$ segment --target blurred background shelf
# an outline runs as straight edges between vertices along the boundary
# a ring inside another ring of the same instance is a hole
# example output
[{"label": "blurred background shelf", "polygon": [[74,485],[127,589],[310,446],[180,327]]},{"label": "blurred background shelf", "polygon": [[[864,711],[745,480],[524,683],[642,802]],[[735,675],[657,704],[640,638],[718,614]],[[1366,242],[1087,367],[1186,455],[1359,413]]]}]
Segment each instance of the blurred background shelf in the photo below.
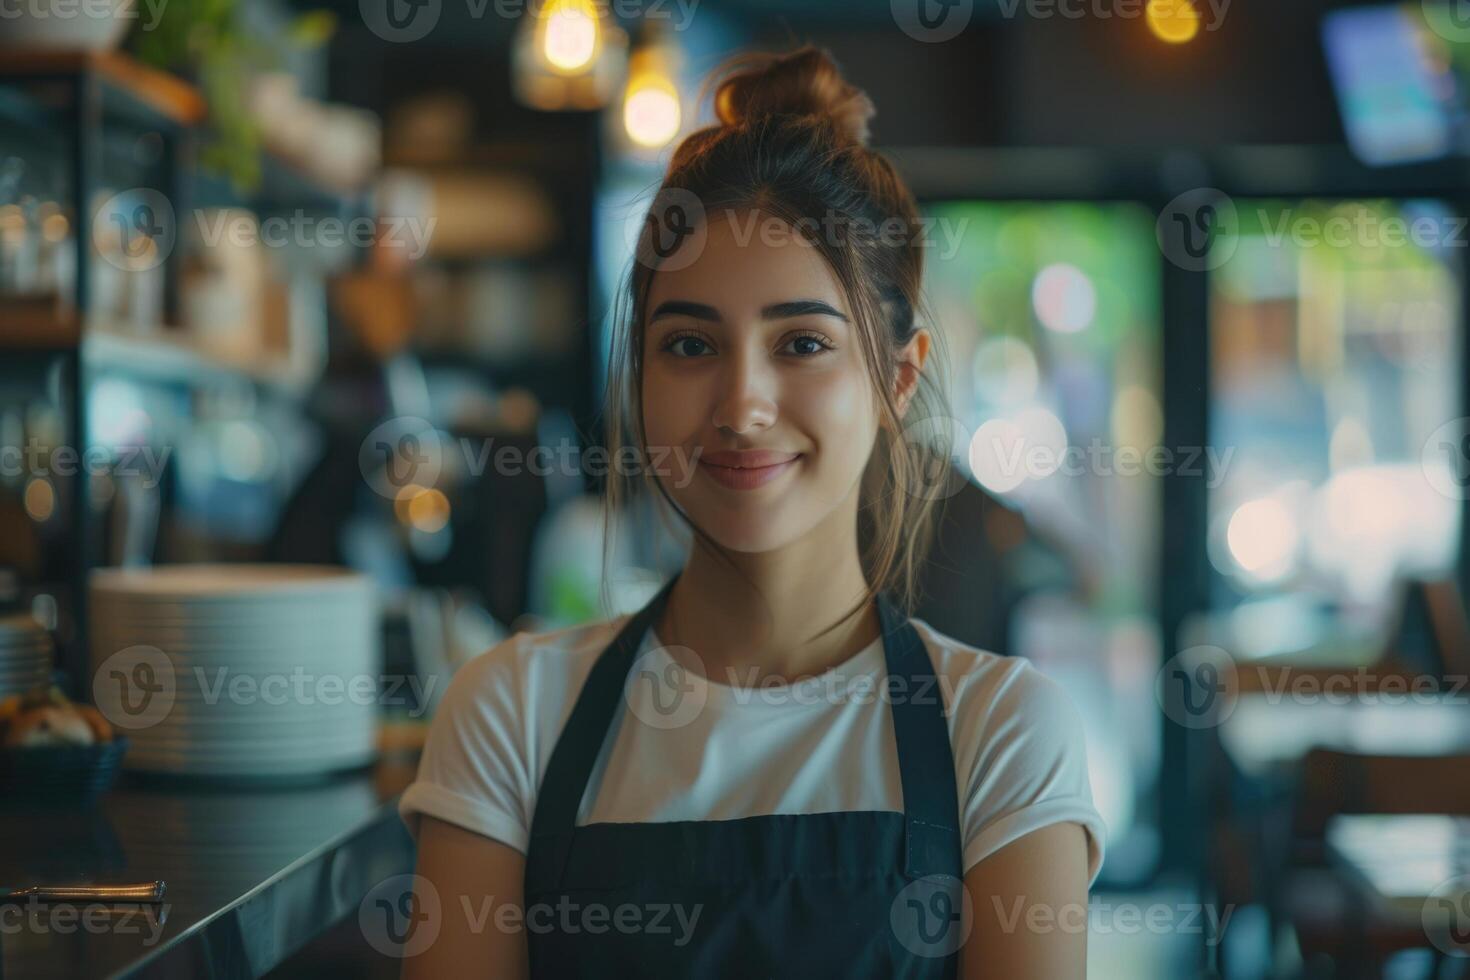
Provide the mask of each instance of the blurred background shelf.
[{"label": "blurred background shelf", "polygon": [[181,127],[197,125],[205,120],[207,109],[204,99],[194,86],[174,75],[151,68],[125,54],[109,51],[42,50],[9,47],[0,54],[0,78],[41,82],[96,83],[103,109],[145,124],[166,123]]}]

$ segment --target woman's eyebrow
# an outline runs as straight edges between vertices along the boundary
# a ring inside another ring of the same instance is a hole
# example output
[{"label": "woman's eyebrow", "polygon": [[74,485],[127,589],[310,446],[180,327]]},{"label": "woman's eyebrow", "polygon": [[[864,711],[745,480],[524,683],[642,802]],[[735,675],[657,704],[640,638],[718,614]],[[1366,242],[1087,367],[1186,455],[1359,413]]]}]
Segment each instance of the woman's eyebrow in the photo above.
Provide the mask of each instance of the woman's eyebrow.
[{"label": "woman's eyebrow", "polygon": [[761,312],[763,319],[772,320],[808,315],[825,315],[848,322],[847,316],[824,301],[807,299],[774,304],[764,307]]},{"label": "woman's eyebrow", "polygon": [[[783,319],[807,315],[825,315],[848,322],[847,316],[829,304],[820,300],[804,299],[768,305],[761,310],[762,318],[768,320]],[[706,304],[682,300],[669,300],[660,304],[651,314],[649,323],[668,316],[684,316],[716,323],[721,322],[721,316],[715,308]]]}]

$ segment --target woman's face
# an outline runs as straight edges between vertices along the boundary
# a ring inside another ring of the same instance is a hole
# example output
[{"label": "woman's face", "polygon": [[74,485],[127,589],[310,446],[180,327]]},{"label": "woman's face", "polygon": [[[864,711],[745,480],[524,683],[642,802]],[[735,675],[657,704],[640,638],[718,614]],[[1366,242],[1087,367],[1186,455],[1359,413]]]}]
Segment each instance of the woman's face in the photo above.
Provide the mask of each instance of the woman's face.
[{"label": "woman's face", "polygon": [[877,408],[859,345],[858,328],[840,285],[815,246],[806,244],[790,226],[763,212],[711,213],[702,246],[696,234],[681,247],[700,249],[692,263],[676,252],[652,280],[644,322],[645,360],[642,405],[650,449],[670,448],[684,463],[660,468],[659,478],[669,494],[697,525],[727,549],[745,552],[770,551],[799,539],[848,504],[854,516],[858,486],[877,433]]}]

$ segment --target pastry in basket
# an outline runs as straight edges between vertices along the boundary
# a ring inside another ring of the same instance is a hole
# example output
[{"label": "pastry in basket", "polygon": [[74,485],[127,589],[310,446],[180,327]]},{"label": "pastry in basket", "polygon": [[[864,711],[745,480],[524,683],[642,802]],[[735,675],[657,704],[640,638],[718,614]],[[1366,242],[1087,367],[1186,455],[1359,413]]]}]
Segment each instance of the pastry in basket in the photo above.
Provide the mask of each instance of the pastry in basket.
[{"label": "pastry in basket", "polygon": [[85,746],[111,741],[114,735],[110,723],[93,707],[72,702],[56,687],[23,695],[13,695],[0,702],[0,745],[9,748],[68,745]]}]

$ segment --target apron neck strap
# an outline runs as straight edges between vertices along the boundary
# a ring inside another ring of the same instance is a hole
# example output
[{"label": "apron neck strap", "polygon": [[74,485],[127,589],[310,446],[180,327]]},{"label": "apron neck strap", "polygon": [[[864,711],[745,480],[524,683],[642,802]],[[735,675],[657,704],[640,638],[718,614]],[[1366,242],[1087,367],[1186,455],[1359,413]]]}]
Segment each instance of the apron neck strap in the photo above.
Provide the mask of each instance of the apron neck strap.
[{"label": "apron neck strap", "polygon": [[[944,703],[931,660],[911,621],[881,592],[877,597],[882,633],[905,816],[905,873],[914,878],[932,874],[952,874],[961,861],[956,779]],[[596,660],[553,751],[539,790],[530,835],[566,855],[565,839],[574,830],[576,817],[601,748],[622,701],[627,680],[642,642],[667,602],[677,574],[639,611],[631,616],[610,646]],[[560,878],[560,866],[552,872]]]},{"label": "apron neck strap", "polygon": [[952,875],[961,865],[962,855],[956,773],[947,721],[947,709],[931,658],[913,624],[882,591],[877,597],[888,678],[888,692],[900,771],[905,819],[905,873],[914,878],[935,874]]}]

